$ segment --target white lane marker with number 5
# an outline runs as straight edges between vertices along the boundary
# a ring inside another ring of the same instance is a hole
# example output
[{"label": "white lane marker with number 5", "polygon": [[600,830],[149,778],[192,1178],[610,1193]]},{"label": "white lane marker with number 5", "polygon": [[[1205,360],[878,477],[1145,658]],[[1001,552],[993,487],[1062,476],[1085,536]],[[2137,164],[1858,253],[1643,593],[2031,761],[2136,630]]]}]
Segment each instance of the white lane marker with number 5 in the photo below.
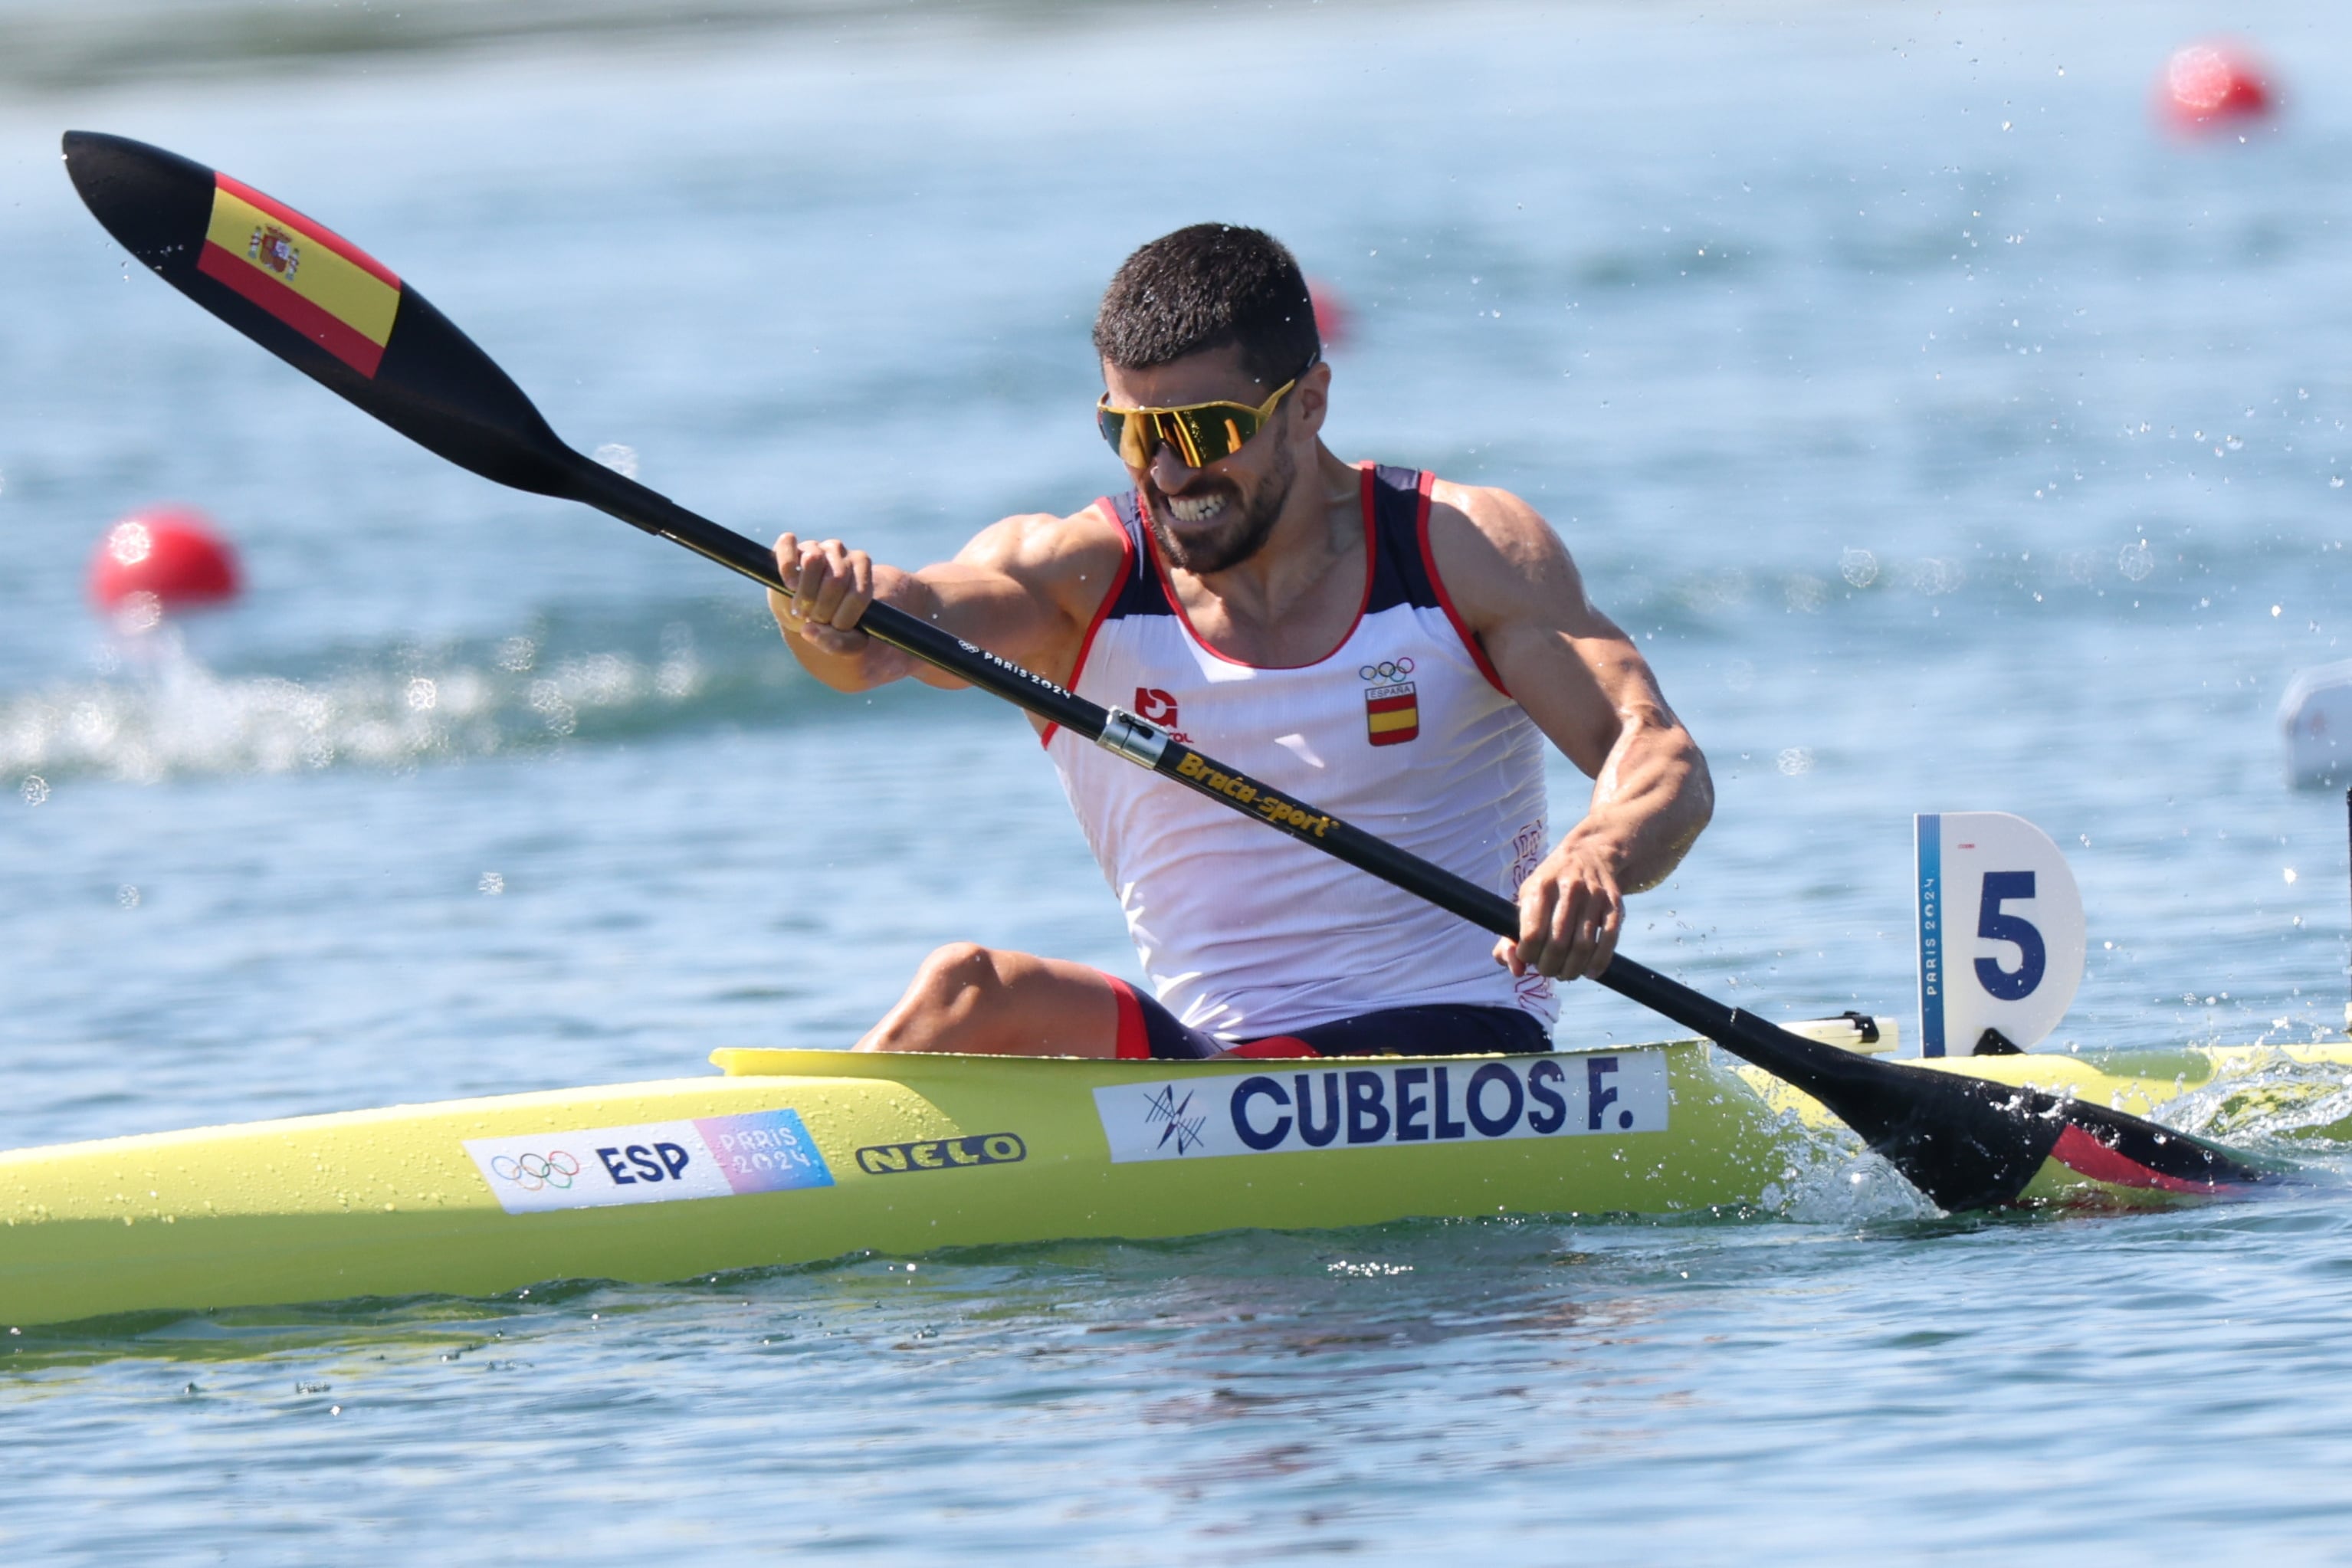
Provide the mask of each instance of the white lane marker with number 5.
[{"label": "white lane marker with number 5", "polygon": [[1915,818],[1919,947],[1919,991],[1922,1055],[1969,1055],[1992,1029],[2016,1047],[2031,1047],[2056,1027],[2071,1004],[2082,977],[2086,944],[2080,893],[2063,854],[2050,837],[2022,817],[1998,812],[1922,814]]}]

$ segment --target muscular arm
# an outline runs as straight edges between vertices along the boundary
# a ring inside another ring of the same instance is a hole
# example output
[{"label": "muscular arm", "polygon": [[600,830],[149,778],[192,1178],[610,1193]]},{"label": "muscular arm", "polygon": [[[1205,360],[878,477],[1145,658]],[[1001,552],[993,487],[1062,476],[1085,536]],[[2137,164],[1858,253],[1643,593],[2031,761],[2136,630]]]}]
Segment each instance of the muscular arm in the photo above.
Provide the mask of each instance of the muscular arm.
[{"label": "muscular arm", "polygon": [[1588,811],[1521,888],[1521,938],[1498,945],[1497,955],[1514,969],[1569,977],[1597,974],[1612,953],[1622,917],[1622,894],[1653,887],[1671,873],[1711,817],[1714,794],[1705,758],[1664,700],[1654,676],[1629,637],[1588,601],[1577,566],[1559,537],[1532,508],[1505,490],[1439,484],[1430,522],[1432,552],[1457,608],[1508,689],[1553,743],[1595,782]]},{"label": "muscular arm", "polygon": [[836,691],[860,691],[909,676],[939,687],[954,688],[964,683],[854,629],[869,602],[882,601],[1058,682],[1066,680],[1084,631],[1124,557],[1117,527],[1091,508],[1064,519],[1042,514],[1007,518],[980,533],[951,561],[909,572],[874,563],[866,555],[833,540],[805,542],[788,533],[777,544],[780,574],[797,589],[790,599],[771,590],[769,603],[789,648],[808,671]]}]

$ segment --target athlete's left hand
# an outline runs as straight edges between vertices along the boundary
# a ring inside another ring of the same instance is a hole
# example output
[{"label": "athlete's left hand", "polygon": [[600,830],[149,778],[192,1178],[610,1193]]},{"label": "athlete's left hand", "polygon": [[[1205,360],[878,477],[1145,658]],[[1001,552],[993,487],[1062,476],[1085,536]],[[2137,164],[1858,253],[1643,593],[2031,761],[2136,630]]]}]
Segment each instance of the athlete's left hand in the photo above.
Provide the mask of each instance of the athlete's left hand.
[{"label": "athlete's left hand", "polygon": [[1530,972],[1562,980],[1594,977],[1605,969],[1613,954],[1622,926],[1623,905],[1612,857],[1572,833],[1523,882],[1519,889],[1520,934],[1517,940],[1498,939],[1494,957],[1518,977]]}]

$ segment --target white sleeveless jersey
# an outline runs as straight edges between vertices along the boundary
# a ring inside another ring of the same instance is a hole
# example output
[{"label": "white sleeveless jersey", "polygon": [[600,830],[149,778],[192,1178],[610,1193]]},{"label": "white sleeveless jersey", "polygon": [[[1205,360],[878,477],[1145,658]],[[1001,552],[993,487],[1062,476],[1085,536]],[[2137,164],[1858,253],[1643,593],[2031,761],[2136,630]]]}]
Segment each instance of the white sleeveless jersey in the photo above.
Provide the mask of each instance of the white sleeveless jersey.
[{"label": "white sleeveless jersey", "polygon": [[[1223,657],[1196,635],[1169,587],[1134,493],[1097,502],[1124,530],[1126,560],[1081,646],[1071,688],[1097,703],[1127,709],[1208,755],[1507,897],[1547,853],[1543,739],[1453,610],[1428,545],[1430,474],[1367,466],[1362,476],[1368,584],[1356,623],[1330,656],[1300,668],[1261,668]],[[1492,959],[1493,937],[1460,919],[1055,727],[1044,740],[1094,854],[1122,904],[1130,932],[1159,999],[1184,1023],[1229,1041],[1259,1038],[1379,1009],[1443,1003],[1516,1008],[1550,1026],[1558,1016],[1553,986],[1537,976],[1517,981]]]}]

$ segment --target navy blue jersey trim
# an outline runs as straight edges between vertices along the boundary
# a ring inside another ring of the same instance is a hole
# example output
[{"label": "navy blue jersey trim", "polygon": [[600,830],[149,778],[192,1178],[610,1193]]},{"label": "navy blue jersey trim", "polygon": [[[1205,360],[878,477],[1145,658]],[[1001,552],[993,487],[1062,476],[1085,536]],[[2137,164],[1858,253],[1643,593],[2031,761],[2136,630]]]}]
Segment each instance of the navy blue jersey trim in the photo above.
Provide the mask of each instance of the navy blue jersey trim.
[{"label": "navy blue jersey trim", "polygon": [[1160,584],[1157,555],[1141,518],[1138,493],[1132,490],[1110,499],[1114,513],[1128,534],[1130,547],[1129,569],[1105,619],[1122,619],[1137,616],[1172,616],[1174,612]]},{"label": "navy blue jersey trim", "polygon": [[[1549,1033],[1539,1021],[1516,1009],[1485,1005],[1433,1004],[1380,1009],[1232,1046],[1198,1028],[1182,1023],[1150,994],[1129,987],[1129,992],[1139,1011],[1150,1057],[1154,1059],[1203,1059],[1225,1058],[1229,1050],[1243,1058],[1306,1058],[1387,1055],[1410,1057],[1547,1053],[1552,1048]],[[1253,1051],[1255,1045],[1292,1047]]]},{"label": "navy blue jersey trim", "polygon": [[1417,470],[1386,466],[1374,467],[1370,487],[1376,546],[1372,584],[1365,613],[1370,616],[1402,604],[1420,608],[1440,608],[1441,600],[1424,565],[1419,542],[1422,474]]}]

